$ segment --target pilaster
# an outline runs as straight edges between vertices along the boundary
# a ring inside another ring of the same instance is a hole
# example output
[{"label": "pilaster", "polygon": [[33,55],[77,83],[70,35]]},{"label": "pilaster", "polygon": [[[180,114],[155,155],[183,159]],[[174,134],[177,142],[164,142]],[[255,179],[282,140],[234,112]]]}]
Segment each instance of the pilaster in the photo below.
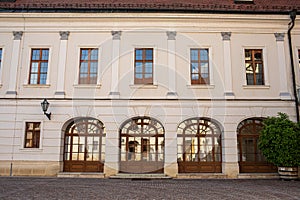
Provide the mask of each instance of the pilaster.
[{"label": "pilaster", "polygon": [[224,70],[224,90],[224,95],[225,99],[234,99],[235,97],[232,87],[232,72],[231,53],[231,42],[230,40],[231,36],[231,32],[222,32],[221,34],[223,41],[223,54],[224,62],[223,60]]},{"label": "pilaster", "polygon": [[280,85],[280,91],[279,95],[281,99],[285,100],[289,100],[291,99],[291,95],[288,90],[287,80],[287,67],[285,58],[284,41],[284,33],[274,33],[276,39],[277,51],[277,57],[278,61],[277,62],[279,66],[279,71],[280,77],[279,75]]},{"label": "pilaster", "polygon": [[56,98],[64,98],[65,96],[65,89],[64,91],[65,83],[65,74],[66,66],[67,54],[67,50],[68,40],[70,32],[68,31],[61,31],[59,32],[60,36],[60,42],[59,57],[57,73],[57,83],[55,95]]},{"label": "pilaster", "polygon": [[109,95],[110,98],[115,99],[120,97],[119,86],[118,87],[119,81],[119,63],[120,49],[121,31],[113,31],[111,32],[112,36],[112,64],[111,83],[111,89]]},{"label": "pilaster", "polygon": [[169,84],[168,86],[169,90],[167,94],[167,98],[170,99],[177,99],[178,97],[176,90],[176,58],[175,54],[176,50],[176,31],[167,31],[166,34],[167,34],[168,46],[167,52],[168,54],[168,66],[169,74],[168,72],[169,80]]},{"label": "pilaster", "polygon": [[6,97],[14,98],[17,94],[16,88],[18,69],[18,67],[20,55],[21,41],[23,34],[23,32],[21,31],[13,31],[13,35],[14,37],[13,41],[13,45],[11,61],[10,68],[10,72],[9,87],[7,91],[6,92]]}]

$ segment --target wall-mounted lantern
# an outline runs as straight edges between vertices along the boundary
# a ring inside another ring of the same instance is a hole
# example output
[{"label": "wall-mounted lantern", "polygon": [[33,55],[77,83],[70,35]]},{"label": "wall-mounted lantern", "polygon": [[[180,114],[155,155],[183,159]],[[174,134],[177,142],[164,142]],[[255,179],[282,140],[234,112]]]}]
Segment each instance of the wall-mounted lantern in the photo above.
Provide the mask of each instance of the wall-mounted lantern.
[{"label": "wall-mounted lantern", "polygon": [[44,113],[47,117],[50,121],[51,119],[51,111],[50,113],[46,113],[50,104],[47,100],[48,99],[44,99],[42,103],[41,104],[42,109]]}]

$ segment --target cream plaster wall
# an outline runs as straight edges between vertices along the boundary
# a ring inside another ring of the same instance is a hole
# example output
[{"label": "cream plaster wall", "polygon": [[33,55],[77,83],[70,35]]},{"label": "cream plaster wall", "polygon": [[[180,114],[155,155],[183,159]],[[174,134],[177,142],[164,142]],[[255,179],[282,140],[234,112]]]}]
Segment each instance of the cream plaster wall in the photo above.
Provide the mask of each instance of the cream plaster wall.
[{"label": "cream plaster wall", "polygon": [[[52,175],[62,170],[64,133],[62,129],[67,121],[76,117],[92,117],[98,119],[104,123],[107,133],[105,174],[112,175],[118,172],[119,152],[119,138],[118,129],[123,122],[134,116],[147,116],[154,117],[162,123],[166,131],[165,174],[176,177],[177,150],[176,133],[178,124],[184,120],[193,117],[207,117],[218,121],[222,126],[222,148],[223,172],[226,176],[234,178],[238,174],[236,127],[242,120],[252,117],[265,117],[271,115],[276,115],[279,111],[288,113],[295,120],[294,104],[291,100],[281,101],[279,95],[280,91],[276,40],[274,33],[287,33],[288,16],[262,15],[191,14],[121,13],[98,13],[90,14],[62,13],[42,14],[38,13],[8,14],[0,13],[0,46],[3,50],[1,83],[0,90],[0,158],[1,162],[0,175],[8,175],[9,162],[17,163],[18,169],[28,171],[20,174],[33,175],[32,169],[20,167],[24,161],[30,164],[44,162],[43,166],[53,162],[53,166],[49,172],[40,171],[35,174]],[[245,86],[245,78],[243,54],[243,48],[264,48],[264,62],[268,79],[268,85],[253,87]],[[210,66],[212,75],[211,84],[207,86],[190,86],[189,48],[208,48],[210,53]],[[134,48],[154,48],[154,86],[133,85]],[[99,80],[96,86],[78,85],[78,76],[80,48],[99,48]],[[42,86],[28,85],[30,54],[31,48],[44,48],[50,48],[49,73],[49,84]],[[8,87],[13,40],[12,31],[24,31],[21,42],[17,78],[17,98],[7,98],[6,93]],[[66,98],[54,98],[57,87],[57,71],[59,67],[60,31],[70,31],[67,46],[66,74],[64,79]],[[177,100],[167,100],[166,95],[169,90],[168,51],[167,31],[176,31],[175,43],[176,49],[176,60],[175,73]],[[232,89],[235,96],[232,100],[224,100],[224,83],[225,75],[222,32],[231,32],[230,45],[232,68]],[[42,122],[41,144],[39,149],[24,149],[24,128],[27,121]],[[120,98],[113,100],[108,97],[111,90],[112,62],[119,62],[119,86]],[[122,31],[120,39],[120,60],[112,60],[112,38],[111,31]],[[50,103],[51,121],[44,116],[40,107],[41,98],[47,98]],[[293,33],[294,49],[300,48],[300,31],[297,25]],[[287,73],[289,79],[289,56],[286,36],[284,41]],[[289,92],[291,92],[291,81],[287,78]]]}]

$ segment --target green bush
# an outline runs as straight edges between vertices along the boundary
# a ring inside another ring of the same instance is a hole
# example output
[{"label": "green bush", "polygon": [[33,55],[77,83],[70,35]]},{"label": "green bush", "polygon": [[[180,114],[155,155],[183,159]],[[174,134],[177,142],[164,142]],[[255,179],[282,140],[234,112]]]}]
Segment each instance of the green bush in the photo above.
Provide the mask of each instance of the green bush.
[{"label": "green bush", "polygon": [[287,167],[291,167],[300,166],[300,124],[297,123],[290,120],[287,114],[283,113],[278,113],[278,116],[274,117],[269,117],[263,121],[264,126],[260,134],[259,141],[259,148],[268,161],[278,166]]}]

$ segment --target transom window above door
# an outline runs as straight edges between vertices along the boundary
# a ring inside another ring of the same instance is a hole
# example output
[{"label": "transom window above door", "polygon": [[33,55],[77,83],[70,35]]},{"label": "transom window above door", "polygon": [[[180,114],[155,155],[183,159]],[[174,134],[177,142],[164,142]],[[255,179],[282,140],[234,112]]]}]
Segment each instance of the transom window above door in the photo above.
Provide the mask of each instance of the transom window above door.
[{"label": "transom window above door", "polygon": [[136,48],[135,51],[134,73],[134,84],[153,84],[153,48]]}]

